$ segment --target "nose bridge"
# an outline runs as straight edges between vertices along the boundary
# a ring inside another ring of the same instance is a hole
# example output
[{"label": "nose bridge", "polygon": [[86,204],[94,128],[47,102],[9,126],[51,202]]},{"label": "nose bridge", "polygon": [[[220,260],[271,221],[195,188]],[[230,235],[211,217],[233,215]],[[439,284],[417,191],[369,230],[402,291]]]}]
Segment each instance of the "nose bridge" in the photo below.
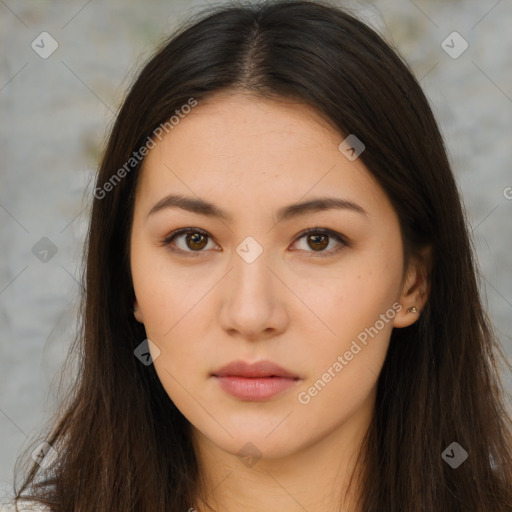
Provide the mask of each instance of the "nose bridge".
[{"label": "nose bridge", "polygon": [[247,236],[235,249],[232,256],[232,270],[227,277],[228,279],[224,291],[221,319],[224,329],[233,331],[234,330],[247,337],[256,337],[260,333],[270,328],[280,330],[284,314],[279,314],[279,305],[278,290],[275,277],[271,271],[271,255],[255,237]]},{"label": "nose bridge", "polygon": [[238,296],[238,300],[246,300],[246,293],[249,298],[271,300],[271,296],[273,288],[271,280],[273,276],[268,267],[270,266],[270,251],[264,249],[262,240],[262,244],[253,236],[247,236],[238,245],[235,249],[232,260],[233,268],[230,285],[232,296]]}]

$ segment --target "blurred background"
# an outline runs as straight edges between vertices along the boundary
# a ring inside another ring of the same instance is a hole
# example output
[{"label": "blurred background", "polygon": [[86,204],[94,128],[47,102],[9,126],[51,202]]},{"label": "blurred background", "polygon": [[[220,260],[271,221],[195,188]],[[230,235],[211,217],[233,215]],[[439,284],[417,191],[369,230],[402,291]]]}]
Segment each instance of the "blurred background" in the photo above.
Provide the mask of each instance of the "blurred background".
[{"label": "blurred background", "polygon": [[[115,114],[132,80],[159,42],[189,16],[214,3],[202,1],[152,0],[147,2],[82,0],[0,0],[0,107],[1,111],[0,182],[0,504],[11,495],[14,464],[19,454],[40,444],[41,429],[65,392],[75,369],[62,376],[61,370],[76,331],[82,253],[97,163]],[[512,358],[511,318],[512,314],[512,90],[512,0],[379,0],[370,2],[336,1],[331,3],[347,7],[379,32],[407,61],[427,94],[441,128],[465,205],[480,269],[484,303],[500,337],[507,357]],[[512,376],[503,368],[504,385],[512,392]]]}]

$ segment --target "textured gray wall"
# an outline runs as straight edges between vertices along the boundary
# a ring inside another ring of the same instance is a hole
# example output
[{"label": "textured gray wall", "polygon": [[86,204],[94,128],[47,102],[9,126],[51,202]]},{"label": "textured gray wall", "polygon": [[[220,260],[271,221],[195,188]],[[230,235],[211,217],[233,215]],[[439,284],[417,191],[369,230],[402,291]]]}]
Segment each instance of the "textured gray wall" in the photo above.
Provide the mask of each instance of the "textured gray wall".
[{"label": "textured gray wall", "polygon": [[[20,452],[38,441],[39,429],[55,407],[62,364],[74,334],[79,287],[77,279],[92,190],[92,179],[106,133],[131,78],[149,56],[155,44],[177,24],[208,3],[177,0],[132,1],[27,1],[5,0],[0,2],[1,70],[0,85],[1,130],[0,233],[0,501],[10,493],[14,461]],[[442,129],[472,227],[488,312],[500,335],[508,357],[512,356],[511,322],[512,308],[511,214],[512,210],[512,2],[505,0],[465,1],[405,0],[380,0],[373,2],[337,2],[351,7],[392,42],[409,63],[427,93]],[[512,391],[512,377],[503,373],[507,388]],[[59,47],[49,56],[54,41],[41,32],[48,32]]]}]

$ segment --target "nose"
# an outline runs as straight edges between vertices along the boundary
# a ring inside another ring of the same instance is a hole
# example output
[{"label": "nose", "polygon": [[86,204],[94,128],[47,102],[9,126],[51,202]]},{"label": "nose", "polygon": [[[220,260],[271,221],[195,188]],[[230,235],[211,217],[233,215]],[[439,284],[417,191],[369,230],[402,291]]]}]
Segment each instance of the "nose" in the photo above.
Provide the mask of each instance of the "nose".
[{"label": "nose", "polygon": [[286,288],[276,275],[278,273],[267,256],[266,250],[253,261],[246,260],[237,253],[233,254],[232,270],[227,275],[223,286],[220,319],[221,326],[229,335],[252,341],[264,340],[277,336],[286,330],[289,319],[286,304]]}]

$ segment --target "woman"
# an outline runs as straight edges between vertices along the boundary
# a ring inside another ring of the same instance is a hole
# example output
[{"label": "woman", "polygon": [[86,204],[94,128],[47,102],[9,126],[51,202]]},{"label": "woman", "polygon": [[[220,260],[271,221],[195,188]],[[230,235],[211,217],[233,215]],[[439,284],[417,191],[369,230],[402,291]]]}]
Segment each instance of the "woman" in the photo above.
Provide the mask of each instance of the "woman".
[{"label": "woman", "polygon": [[82,331],[77,343],[82,356],[79,376],[70,398],[16,497],[29,497],[54,511],[335,510],[348,512],[393,511],[512,511],[511,423],[505,407],[495,363],[496,341],[478,294],[476,271],[459,195],[436,122],[422,91],[405,64],[375,32],[347,13],[321,3],[298,1],[223,8],[210,12],[173,35],[144,67],[119,112],[98,173],[88,240]]}]

